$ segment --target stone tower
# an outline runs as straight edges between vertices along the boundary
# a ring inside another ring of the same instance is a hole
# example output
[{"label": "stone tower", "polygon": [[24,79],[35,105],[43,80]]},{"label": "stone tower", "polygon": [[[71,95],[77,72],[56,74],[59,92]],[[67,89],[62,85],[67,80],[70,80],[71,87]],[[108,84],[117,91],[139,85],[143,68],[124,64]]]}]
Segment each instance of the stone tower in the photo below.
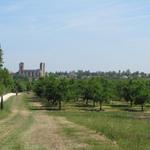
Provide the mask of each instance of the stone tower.
[{"label": "stone tower", "polygon": [[24,71],[24,63],[22,61],[19,65],[19,74],[22,75]]},{"label": "stone tower", "polygon": [[40,69],[41,77],[44,77],[45,75],[45,63],[40,63]]}]

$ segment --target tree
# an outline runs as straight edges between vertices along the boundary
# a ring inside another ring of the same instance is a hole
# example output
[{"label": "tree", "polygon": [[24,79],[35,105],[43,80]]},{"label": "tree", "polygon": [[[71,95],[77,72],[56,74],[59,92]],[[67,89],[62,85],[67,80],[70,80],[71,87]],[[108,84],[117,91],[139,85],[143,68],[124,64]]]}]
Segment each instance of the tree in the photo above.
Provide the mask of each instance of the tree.
[{"label": "tree", "polygon": [[81,86],[80,84],[81,88],[81,95],[83,99],[84,100],[86,105],[90,104],[89,103],[89,100],[93,100],[94,88],[94,86],[95,78],[90,78],[88,79],[82,79],[81,82]]},{"label": "tree", "polygon": [[46,78],[40,78],[40,79],[34,82],[33,85],[33,90],[36,94],[36,95],[40,97],[44,97],[46,93],[45,92],[45,88],[48,83],[48,80],[45,80],[48,78],[44,79]]},{"label": "tree", "polygon": [[67,95],[66,96],[67,90],[67,83],[65,79],[62,79],[57,81],[56,93],[55,97],[58,102],[59,106],[59,110],[61,110],[61,104],[62,100],[64,100],[65,99]]},{"label": "tree", "polygon": [[149,101],[150,97],[150,93],[149,95],[150,91],[149,88],[144,81],[141,81],[139,84],[139,90],[136,96],[134,104],[135,103],[137,105],[141,105],[141,111],[144,111],[144,104]]},{"label": "tree", "polygon": [[13,76],[13,83],[14,81],[13,85],[14,84],[13,89],[14,93],[15,91],[17,96],[18,92],[31,91],[32,89],[33,82],[31,82],[28,78],[19,76],[18,75],[14,75],[16,76]]},{"label": "tree", "polygon": [[94,99],[95,101],[99,102],[100,112],[102,109],[103,103],[107,101],[108,101],[109,96],[108,81],[105,79],[101,78],[97,84],[95,84]]},{"label": "tree", "polygon": [[139,81],[136,79],[127,79],[124,83],[123,81],[122,87],[121,94],[125,101],[130,102],[130,106],[132,107],[136,97],[137,96],[140,89],[139,85]]},{"label": "tree", "polygon": [[1,103],[1,107],[3,110],[3,95],[8,92],[12,90],[13,85],[13,81],[12,78],[7,69],[3,68],[5,69],[0,69],[0,89]]},{"label": "tree", "polygon": [[34,85],[34,90],[37,95],[41,97],[46,98],[50,105],[51,104],[53,106],[58,105],[60,111],[61,109],[61,104],[62,100],[64,100],[67,96],[67,89],[68,83],[66,79],[64,78],[65,79],[60,79],[53,76],[49,76],[51,77],[42,78],[37,81],[36,82]]},{"label": "tree", "polygon": [[3,108],[3,98],[4,90],[4,86],[1,82],[0,85],[0,91],[1,103],[1,111]]}]

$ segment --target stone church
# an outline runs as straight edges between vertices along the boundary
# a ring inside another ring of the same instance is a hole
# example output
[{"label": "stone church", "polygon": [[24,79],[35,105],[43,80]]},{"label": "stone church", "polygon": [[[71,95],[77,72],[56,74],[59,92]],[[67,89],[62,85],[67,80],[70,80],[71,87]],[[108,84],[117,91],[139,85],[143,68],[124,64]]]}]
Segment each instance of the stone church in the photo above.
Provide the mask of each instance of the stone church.
[{"label": "stone church", "polygon": [[19,70],[17,74],[20,76],[26,77],[32,79],[38,79],[40,77],[44,77],[45,75],[45,63],[40,63],[40,68],[39,69],[31,70],[27,70],[24,68],[24,64],[22,61],[19,65]]}]

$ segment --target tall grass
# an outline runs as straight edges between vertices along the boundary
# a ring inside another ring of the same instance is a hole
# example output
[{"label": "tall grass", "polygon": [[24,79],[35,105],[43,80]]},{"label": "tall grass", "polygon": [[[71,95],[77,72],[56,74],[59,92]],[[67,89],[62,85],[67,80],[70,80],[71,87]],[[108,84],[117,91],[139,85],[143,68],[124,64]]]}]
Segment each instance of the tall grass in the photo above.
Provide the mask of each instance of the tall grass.
[{"label": "tall grass", "polygon": [[14,102],[16,98],[17,97],[11,97],[6,101],[4,103],[4,109],[2,110],[0,110],[0,120],[6,117],[11,113],[11,109],[12,105]]}]

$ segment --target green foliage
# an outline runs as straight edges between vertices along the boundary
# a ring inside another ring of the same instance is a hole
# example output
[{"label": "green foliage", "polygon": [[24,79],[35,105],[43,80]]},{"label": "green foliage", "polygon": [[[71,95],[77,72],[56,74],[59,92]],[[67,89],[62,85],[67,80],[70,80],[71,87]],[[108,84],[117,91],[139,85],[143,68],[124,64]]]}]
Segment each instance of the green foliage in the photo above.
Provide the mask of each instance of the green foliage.
[{"label": "green foliage", "polygon": [[110,101],[117,100],[124,100],[130,103],[131,107],[134,103],[136,105],[140,105],[143,107],[146,102],[148,102],[149,96],[150,85],[150,81],[146,79],[110,79],[99,77],[92,77],[80,79],[66,78],[61,78],[57,76],[52,75],[50,76],[45,78],[41,78],[38,80],[34,82],[34,88],[33,86],[34,91],[39,97],[43,97],[47,99],[51,105],[61,105],[61,101],[64,100],[70,101],[74,100],[74,102],[80,102],[82,101],[87,107],[92,102],[94,108],[99,102],[99,107],[101,111],[102,109],[103,103],[109,103]]},{"label": "green foliage", "polygon": [[9,73],[7,69],[3,68],[5,69],[0,69],[0,83],[1,89],[0,90],[0,94],[3,95],[3,94],[8,92],[11,91],[11,90],[13,86],[13,81],[12,77]]},{"label": "green foliage", "polygon": [[150,90],[149,83],[144,81],[142,82],[141,80],[139,83],[139,89],[137,95],[136,93],[135,102],[134,103],[138,105],[141,105],[141,109],[143,112],[144,108],[144,104],[147,102],[149,102],[150,98]]},{"label": "green foliage", "polygon": [[100,109],[102,109],[102,106],[103,102],[109,101],[109,92],[108,80],[102,78],[98,78],[80,79],[76,79],[60,78],[53,76],[49,76],[51,77],[41,78],[34,83],[34,91],[39,97],[43,97],[47,99],[51,105],[55,105],[59,104],[60,107],[61,103],[59,103],[63,100],[71,100],[78,101],[82,99],[86,104],[87,106],[89,102],[89,101],[93,101],[93,106],[95,106],[95,102],[99,102],[100,104]]},{"label": "green foliage", "polygon": [[59,105],[59,109],[61,109],[61,101],[65,99],[67,95],[66,96],[67,90],[67,80],[65,79],[58,79],[53,76],[52,76],[45,78],[41,78],[37,81],[35,81],[34,86],[34,91],[38,96],[43,97],[47,99],[51,105]]},{"label": "green foliage", "polygon": [[12,78],[9,73],[7,69],[4,68],[3,70],[1,67],[0,72],[0,89],[1,103],[1,109],[3,109],[3,95],[8,92],[11,91],[13,85],[13,81]]},{"label": "green foliage", "polygon": [[13,91],[17,93],[19,92],[30,91],[32,90],[32,85],[33,83],[31,81],[30,82],[28,78],[26,78],[18,76],[14,76],[13,79]]},{"label": "green foliage", "polygon": [[102,105],[104,102],[108,102],[109,98],[109,85],[108,80],[101,78],[99,80],[98,78],[98,83],[96,79],[95,84],[95,88],[93,89],[95,89],[93,93],[93,98],[94,100],[99,102],[100,108],[101,111],[102,109]]},{"label": "green foliage", "polygon": [[149,80],[139,79],[126,79],[128,80],[123,80],[117,85],[117,89],[120,96],[121,97],[128,102],[130,102],[131,107],[134,105],[132,104],[141,105],[142,107],[142,111],[143,109],[143,107],[146,102],[148,102],[149,98],[150,88]]}]

